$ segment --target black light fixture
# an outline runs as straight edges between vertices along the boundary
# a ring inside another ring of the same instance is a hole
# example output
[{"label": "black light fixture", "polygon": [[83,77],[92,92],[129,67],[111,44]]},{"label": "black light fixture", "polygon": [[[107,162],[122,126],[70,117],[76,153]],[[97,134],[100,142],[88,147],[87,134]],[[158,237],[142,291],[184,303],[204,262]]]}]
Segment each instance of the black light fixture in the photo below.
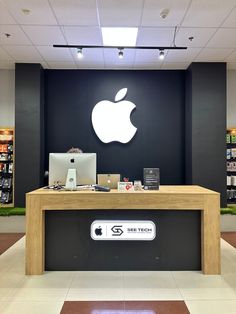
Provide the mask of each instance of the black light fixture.
[{"label": "black light fixture", "polygon": [[77,53],[81,55],[79,56],[82,57],[83,56],[82,51],[83,48],[90,49],[102,48],[103,49],[117,49],[119,50],[118,55],[119,58],[123,58],[124,53],[124,49],[128,49],[153,50],[159,50],[159,57],[163,59],[165,54],[164,53],[165,50],[185,50],[188,48],[184,46],[176,46],[175,42],[177,27],[176,25],[174,32],[173,40],[171,46],[124,46],[120,47],[115,46],[111,46],[91,45],[66,45],[54,44],[53,47],[56,48],[74,48],[78,49]]},{"label": "black light fixture", "polygon": [[53,47],[56,48],[74,48],[81,49],[81,50],[85,48],[90,49],[96,48],[111,49],[136,49],[153,50],[182,50],[187,49],[187,47],[177,46],[122,46],[122,48],[121,48],[114,46],[106,46],[88,45],[64,45],[54,44]]}]

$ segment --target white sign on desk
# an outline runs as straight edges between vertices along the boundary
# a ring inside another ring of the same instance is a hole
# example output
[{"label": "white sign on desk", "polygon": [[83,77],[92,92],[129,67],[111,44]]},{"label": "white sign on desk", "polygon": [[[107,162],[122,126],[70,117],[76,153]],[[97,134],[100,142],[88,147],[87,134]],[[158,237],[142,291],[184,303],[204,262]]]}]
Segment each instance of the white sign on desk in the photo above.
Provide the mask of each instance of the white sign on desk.
[{"label": "white sign on desk", "polygon": [[156,238],[156,227],[154,222],[145,220],[141,221],[131,220],[95,220],[91,225],[91,238],[94,240],[126,240],[131,241],[129,240],[150,241]]}]

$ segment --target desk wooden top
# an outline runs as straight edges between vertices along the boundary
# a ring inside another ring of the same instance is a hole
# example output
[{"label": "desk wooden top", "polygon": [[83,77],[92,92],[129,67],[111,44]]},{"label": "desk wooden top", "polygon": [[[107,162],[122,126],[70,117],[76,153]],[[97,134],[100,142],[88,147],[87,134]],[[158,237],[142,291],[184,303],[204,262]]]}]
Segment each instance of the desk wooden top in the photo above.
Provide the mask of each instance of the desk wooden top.
[{"label": "desk wooden top", "polygon": [[174,186],[162,185],[159,190],[153,190],[131,191],[119,191],[115,189],[114,189],[109,192],[92,191],[88,190],[76,191],[71,191],[57,190],[41,188],[28,193],[26,194],[31,195],[47,195],[54,194],[54,195],[59,193],[64,195],[64,194],[68,195],[69,194],[109,194],[107,195],[114,194],[126,194],[124,195],[131,194],[185,194],[189,195],[192,194],[199,195],[197,194],[204,195],[214,195],[219,194],[219,193],[212,190],[195,185],[178,185]]}]

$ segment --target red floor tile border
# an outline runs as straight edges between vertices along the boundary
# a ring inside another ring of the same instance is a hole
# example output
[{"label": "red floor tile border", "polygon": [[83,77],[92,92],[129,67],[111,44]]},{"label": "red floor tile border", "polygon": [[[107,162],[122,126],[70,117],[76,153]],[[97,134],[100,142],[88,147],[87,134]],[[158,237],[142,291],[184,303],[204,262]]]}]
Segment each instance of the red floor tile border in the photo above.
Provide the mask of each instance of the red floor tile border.
[{"label": "red floor tile border", "polygon": [[182,314],[190,314],[184,301],[65,301],[60,314],[123,314]]},{"label": "red floor tile border", "polygon": [[231,245],[236,248],[236,232],[222,232],[221,235],[221,237]]},{"label": "red floor tile border", "polygon": [[23,233],[0,233],[0,255],[4,253],[6,251],[14,244],[26,234]]}]

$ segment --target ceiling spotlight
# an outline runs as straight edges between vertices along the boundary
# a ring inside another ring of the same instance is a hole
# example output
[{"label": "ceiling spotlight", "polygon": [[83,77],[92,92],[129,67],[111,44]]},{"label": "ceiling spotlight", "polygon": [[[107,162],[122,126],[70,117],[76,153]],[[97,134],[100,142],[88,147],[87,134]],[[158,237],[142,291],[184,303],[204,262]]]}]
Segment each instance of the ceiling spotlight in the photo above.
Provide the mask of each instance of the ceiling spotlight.
[{"label": "ceiling spotlight", "polygon": [[118,54],[119,59],[123,59],[124,55],[123,49],[121,48],[120,47]]},{"label": "ceiling spotlight", "polygon": [[77,56],[79,59],[83,58],[83,55],[82,48],[78,48],[77,52]]},{"label": "ceiling spotlight", "polygon": [[163,50],[162,49],[159,53],[159,59],[162,60],[164,59],[165,55]]}]

